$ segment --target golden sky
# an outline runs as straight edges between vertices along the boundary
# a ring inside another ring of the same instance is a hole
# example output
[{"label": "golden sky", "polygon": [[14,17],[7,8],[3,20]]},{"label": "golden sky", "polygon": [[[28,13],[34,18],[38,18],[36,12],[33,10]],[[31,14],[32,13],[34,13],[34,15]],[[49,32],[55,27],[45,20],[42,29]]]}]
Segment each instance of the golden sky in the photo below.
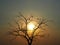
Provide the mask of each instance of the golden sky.
[{"label": "golden sky", "polygon": [[[12,20],[18,15],[20,15],[17,13],[22,12],[22,14],[26,17],[30,15],[36,16],[39,17],[45,17],[45,18],[50,20],[50,19],[54,21],[50,23],[47,24],[49,25],[47,29],[48,29],[48,31],[50,34],[49,38],[42,39],[38,38],[40,39],[35,39],[37,40],[35,44],[35,42],[33,42],[33,45],[41,45],[39,44],[44,45],[59,45],[60,43],[59,44],[60,40],[60,0],[0,0],[0,8],[1,6],[0,11],[0,44],[3,45],[10,45],[9,40],[6,35],[6,33],[8,29],[7,30],[8,26],[8,22],[14,21]],[[18,38],[16,42],[16,40],[14,41],[13,42],[11,45],[22,45],[27,44],[24,38],[23,40],[22,38],[20,39]]]}]

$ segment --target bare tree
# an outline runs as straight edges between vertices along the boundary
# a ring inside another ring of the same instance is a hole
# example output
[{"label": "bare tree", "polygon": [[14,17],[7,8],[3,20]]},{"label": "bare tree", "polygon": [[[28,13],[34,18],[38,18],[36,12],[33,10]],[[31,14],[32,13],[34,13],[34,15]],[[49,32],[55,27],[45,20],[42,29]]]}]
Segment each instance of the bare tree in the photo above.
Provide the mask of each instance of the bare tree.
[{"label": "bare tree", "polygon": [[[47,25],[48,20],[41,18],[35,18],[32,16],[26,17],[28,18],[24,17],[20,12],[19,15],[17,18],[21,18],[20,19],[16,21],[15,19],[15,23],[17,24],[17,28],[15,28],[16,30],[9,31],[8,34],[13,35],[17,37],[18,36],[24,37],[28,43],[28,45],[32,45],[32,43],[34,39],[36,36],[43,37],[46,35],[44,34],[40,35],[39,29],[40,30],[42,30],[42,32],[46,31],[43,27],[42,25],[48,26]],[[30,37],[29,34],[26,32],[28,31],[27,26],[31,21],[36,21],[37,23],[36,27],[34,28],[32,33]],[[35,32],[38,30],[38,33]],[[11,24],[10,23],[10,25],[11,25]],[[15,39],[15,38],[14,37],[14,39]]]}]

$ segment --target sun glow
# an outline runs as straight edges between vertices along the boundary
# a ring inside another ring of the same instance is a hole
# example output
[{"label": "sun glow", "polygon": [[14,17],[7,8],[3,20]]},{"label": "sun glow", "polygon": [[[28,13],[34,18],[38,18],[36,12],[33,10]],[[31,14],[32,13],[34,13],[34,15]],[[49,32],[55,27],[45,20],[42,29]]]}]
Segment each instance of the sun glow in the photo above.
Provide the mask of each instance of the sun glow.
[{"label": "sun glow", "polygon": [[35,27],[35,24],[32,22],[30,22],[27,26],[28,31],[29,30],[32,30],[33,31]]},{"label": "sun glow", "polygon": [[31,21],[31,22],[27,24],[27,32],[30,37],[32,36],[32,32],[33,34],[35,27],[36,29],[37,23],[38,22],[33,21]]}]

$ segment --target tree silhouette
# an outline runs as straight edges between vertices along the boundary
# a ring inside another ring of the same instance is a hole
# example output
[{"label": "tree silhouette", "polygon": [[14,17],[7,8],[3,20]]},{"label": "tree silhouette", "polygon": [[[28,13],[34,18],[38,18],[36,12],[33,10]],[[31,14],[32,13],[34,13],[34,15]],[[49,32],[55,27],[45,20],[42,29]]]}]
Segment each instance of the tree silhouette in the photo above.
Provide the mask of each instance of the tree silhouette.
[{"label": "tree silhouette", "polygon": [[[11,35],[16,36],[16,37],[19,36],[24,37],[26,40],[28,44],[28,45],[32,45],[32,43],[35,37],[39,36],[40,37],[45,37],[44,31],[46,31],[43,27],[43,25],[47,26],[47,22],[49,21],[43,18],[35,18],[32,16],[26,17],[28,18],[24,17],[21,13],[18,14],[20,15],[16,17],[20,19],[19,20],[15,20],[16,25],[17,23],[17,28],[15,28],[16,30],[9,31],[8,34]],[[38,22],[37,23],[34,29],[33,30],[32,34],[31,35],[30,37],[28,33],[27,30],[28,32],[27,25],[32,21]],[[40,34],[40,32],[41,30],[43,34]],[[15,39],[17,38],[13,38]],[[10,25],[11,25],[11,24],[10,23]],[[13,39],[12,38],[12,40],[13,40]]]}]

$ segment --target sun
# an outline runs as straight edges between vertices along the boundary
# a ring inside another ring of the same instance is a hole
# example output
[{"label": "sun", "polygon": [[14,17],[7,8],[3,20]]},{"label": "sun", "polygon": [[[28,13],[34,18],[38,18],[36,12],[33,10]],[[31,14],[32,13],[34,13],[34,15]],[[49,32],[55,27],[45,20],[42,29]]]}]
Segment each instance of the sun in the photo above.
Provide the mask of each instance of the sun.
[{"label": "sun", "polygon": [[33,34],[35,27],[36,29],[37,23],[38,22],[33,21],[31,21],[31,22],[27,24],[27,32],[30,37],[32,36],[32,32]]},{"label": "sun", "polygon": [[35,24],[33,22],[29,22],[31,23],[28,23],[27,28],[28,30],[32,30],[33,31],[35,27]]}]

